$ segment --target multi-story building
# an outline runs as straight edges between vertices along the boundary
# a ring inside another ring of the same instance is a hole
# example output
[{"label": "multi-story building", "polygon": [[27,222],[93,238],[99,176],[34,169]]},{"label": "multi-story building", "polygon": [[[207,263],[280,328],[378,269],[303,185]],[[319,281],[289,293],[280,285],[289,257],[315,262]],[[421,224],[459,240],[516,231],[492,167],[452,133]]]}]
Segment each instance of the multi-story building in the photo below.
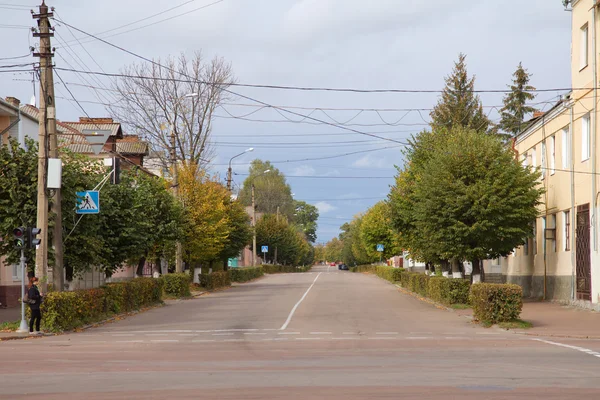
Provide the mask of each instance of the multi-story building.
[{"label": "multi-story building", "polygon": [[572,13],[571,92],[563,96],[560,101],[545,113],[537,113],[527,126],[515,139],[514,146],[517,155],[523,164],[541,168],[540,184],[547,190],[539,208],[540,214],[533,226],[534,237],[507,258],[485,262],[484,268],[488,276],[494,273],[502,273],[503,280],[521,285],[525,296],[550,299],[590,301],[594,303],[600,303],[600,254],[598,210],[600,198],[600,165],[597,154],[598,142],[599,64],[598,49],[600,1],[595,0],[573,0],[569,2]]}]

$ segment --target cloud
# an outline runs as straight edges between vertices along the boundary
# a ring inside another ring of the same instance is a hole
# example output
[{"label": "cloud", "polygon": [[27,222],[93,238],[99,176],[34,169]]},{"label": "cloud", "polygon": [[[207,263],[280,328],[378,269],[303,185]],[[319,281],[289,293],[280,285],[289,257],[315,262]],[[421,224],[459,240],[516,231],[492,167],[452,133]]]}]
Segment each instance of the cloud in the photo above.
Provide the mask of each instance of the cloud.
[{"label": "cloud", "polygon": [[389,168],[393,166],[388,163],[385,157],[376,157],[370,154],[362,157],[357,160],[352,165],[356,167],[367,168]]},{"label": "cloud", "polygon": [[316,170],[311,166],[309,165],[302,165],[298,167],[297,167],[293,170],[291,175],[306,176],[313,176],[316,174]]},{"label": "cloud", "polygon": [[322,201],[315,204],[314,204],[318,209],[320,214],[324,214],[335,210],[338,208],[326,202],[324,202]]}]

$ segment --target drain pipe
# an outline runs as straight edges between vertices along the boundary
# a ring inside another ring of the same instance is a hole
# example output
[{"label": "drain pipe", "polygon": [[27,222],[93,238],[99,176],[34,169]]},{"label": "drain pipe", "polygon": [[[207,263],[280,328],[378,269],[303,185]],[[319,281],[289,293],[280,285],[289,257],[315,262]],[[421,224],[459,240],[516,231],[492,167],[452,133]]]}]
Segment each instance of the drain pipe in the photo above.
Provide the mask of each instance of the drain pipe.
[{"label": "drain pipe", "polygon": [[575,247],[576,217],[575,212],[575,174],[574,170],[575,166],[573,153],[574,133],[574,103],[571,97],[568,101],[568,106],[570,109],[570,124],[569,129],[568,152],[571,163],[570,161],[571,199],[571,208],[570,217],[571,221],[569,234],[570,240],[569,246],[571,254],[572,273],[571,280],[571,296],[574,301],[576,297],[575,288],[576,258]]},{"label": "drain pipe", "polygon": [[591,199],[592,213],[591,217],[593,244],[593,250],[592,255],[596,255],[592,259],[597,258],[598,244],[597,239],[598,235],[597,228],[597,212],[596,195],[597,189],[596,164],[597,160],[596,151],[597,129],[597,114],[598,92],[597,54],[596,21],[598,3],[596,1],[592,9],[593,20],[592,26],[593,48],[593,76],[594,94],[593,119],[591,145],[592,179],[592,194]]}]

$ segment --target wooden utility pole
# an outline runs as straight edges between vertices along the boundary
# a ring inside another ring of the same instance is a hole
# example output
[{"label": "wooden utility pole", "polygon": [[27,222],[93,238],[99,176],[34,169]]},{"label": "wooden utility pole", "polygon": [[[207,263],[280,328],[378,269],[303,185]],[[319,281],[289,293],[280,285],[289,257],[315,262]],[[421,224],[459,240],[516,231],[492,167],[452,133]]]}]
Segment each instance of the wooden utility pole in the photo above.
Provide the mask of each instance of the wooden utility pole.
[{"label": "wooden utility pole", "polygon": [[[52,64],[53,53],[50,39],[53,35],[49,19],[53,14],[43,0],[39,8],[39,14],[31,14],[38,22],[38,31],[33,35],[40,38],[39,52],[33,54],[40,59],[39,69],[40,73],[40,91],[38,155],[37,216],[37,227],[41,229],[39,246],[36,253],[35,275],[40,278],[43,293],[47,291],[48,264],[48,198],[46,190],[47,177],[48,149],[49,142],[53,151],[57,152],[56,123],[56,113],[54,95]],[[62,276],[62,227],[60,223],[60,190],[57,195],[59,215],[57,215],[59,234],[53,236],[59,241],[61,278]],[[62,290],[62,284],[57,289]]]},{"label": "wooden utility pole", "polygon": [[[278,247],[276,244],[274,251],[274,259],[273,263],[276,264],[277,264],[278,248]],[[279,212],[280,208],[281,207],[277,206],[276,219],[277,225],[279,222]],[[279,226],[277,226],[277,229],[279,229]]]},{"label": "wooden utility pole", "polygon": [[[171,132],[170,137],[171,145],[170,154],[172,170],[173,178],[173,189],[175,197],[179,202],[179,197],[178,170],[178,164],[176,154],[176,140],[174,122],[171,126]],[[183,271],[182,250],[182,246],[180,241],[176,241],[176,273],[182,273]]]},{"label": "wooden utility pole", "polygon": [[252,196],[251,194],[252,202],[252,217],[253,237],[253,241],[252,262],[252,266],[256,266],[256,253],[257,249],[256,236],[256,219],[255,192],[255,187],[253,183],[252,186]]}]

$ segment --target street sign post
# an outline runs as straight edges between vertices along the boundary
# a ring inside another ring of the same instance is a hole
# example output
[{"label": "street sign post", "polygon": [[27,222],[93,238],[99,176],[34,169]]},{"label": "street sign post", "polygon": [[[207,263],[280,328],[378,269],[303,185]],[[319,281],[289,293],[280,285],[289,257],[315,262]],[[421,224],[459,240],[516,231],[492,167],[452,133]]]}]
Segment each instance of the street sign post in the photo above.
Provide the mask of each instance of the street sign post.
[{"label": "street sign post", "polygon": [[382,253],[384,250],[384,245],[382,244],[377,244],[377,252],[381,253],[380,254],[380,264],[382,261]]},{"label": "street sign post", "polygon": [[76,211],[77,214],[98,214],[100,211],[99,195],[99,191],[86,191],[84,192],[77,192],[78,200]]},{"label": "street sign post", "polygon": [[266,262],[266,253],[268,253],[268,246],[263,245],[262,247],[261,245],[261,251],[263,254],[263,262]]}]

